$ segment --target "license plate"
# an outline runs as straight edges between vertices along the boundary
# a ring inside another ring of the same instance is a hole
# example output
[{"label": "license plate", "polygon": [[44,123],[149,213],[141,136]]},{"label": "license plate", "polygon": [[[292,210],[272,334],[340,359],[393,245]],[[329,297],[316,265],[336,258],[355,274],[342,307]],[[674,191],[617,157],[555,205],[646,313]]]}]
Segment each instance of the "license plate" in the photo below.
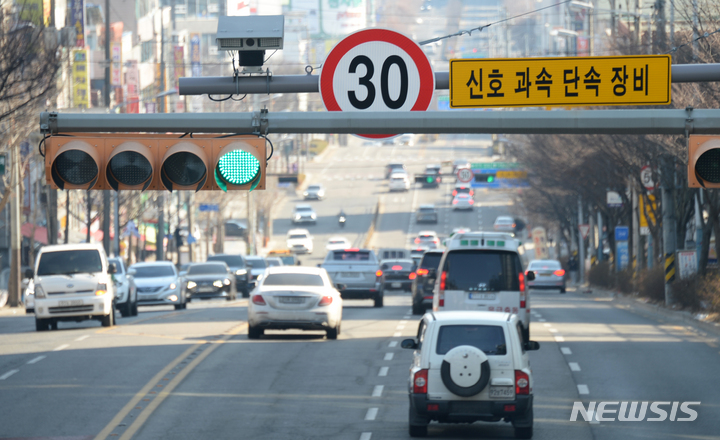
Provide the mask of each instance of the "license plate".
[{"label": "license plate", "polygon": [[496,294],[488,293],[478,293],[472,292],[468,295],[470,299],[481,300],[495,300],[496,298]]},{"label": "license plate", "polygon": [[290,304],[299,304],[304,303],[305,299],[306,298],[300,297],[278,297],[279,303]]},{"label": "license plate", "polygon": [[201,292],[212,292],[216,289],[213,287],[200,287],[199,290]]},{"label": "license plate", "polygon": [[392,284],[391,282],[391,287],[396,288],[400,288],[402,285],[402,283],[398,282],[393,282]]},{"label": "license plate", "polygon": [[489,398],[514,398],[514,391],[512,386],[489,386]]},{"label": "license plate", "polygon": [[80,306],[83,305],[83,301],[81,300],[68,300],[64,301],[59,301],[58,304],[61,307]]},{"label": "license plate", "polygon": [[341,275],[344,278],[360,278],[361,276],[361,274],[360,273],[352,272],[342,272]]}]

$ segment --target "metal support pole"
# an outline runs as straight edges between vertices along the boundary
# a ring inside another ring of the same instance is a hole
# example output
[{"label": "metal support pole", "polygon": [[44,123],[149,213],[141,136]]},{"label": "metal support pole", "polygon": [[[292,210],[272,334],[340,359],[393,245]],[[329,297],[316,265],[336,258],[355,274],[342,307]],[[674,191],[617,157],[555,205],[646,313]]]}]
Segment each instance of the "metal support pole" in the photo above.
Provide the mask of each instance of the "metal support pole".
[{"label": "metal support pole", "polygon": [[649,270],[653,268],[654,264],[654,258],[653,237],[650,233],[647,237],[647,269]]},{"label": "metal support pole", "polygon": [[599,262],[603,261],[604,257],[603,251],[604,245],[603,238],[604,240],[603,223],[602,213],[599,210],[597,213],[597,222],[599,234],[599,241],[597,251],[597,258]]},{"label": "metal support pole", "polygon": [[69,243],[69,226],[71,214],[70,211],[71,207],[70,200],[70,191],[66,189],[66,197],[65,220],[64,243],[67,244]]},{"label": "metal support pole", "polygon": [[638,275],[640,270],[639,257],[639,245],[640,241],[638,211],[638,205],[639,207],[637,189],[633,185],[632,192],[632,246],[632,266],[636,276]]},{"label": "metal support pole", "polygon": [[110,99],[111,79],[111,31],[110,8],[110,0],[105,0],[105,66],[105,75],[104,100],[105,106],[109,108],[111,105]]},{"label": "metal support pole", "polygon": [[[190,237],[193,236],[193,213],[192,194],[191,190],[186,192],[187,196],[186,202],[188,225],[188,245],[189,262],[194,262],[193,247]],[[196,236],[192,238],[197,238]]]},{"label": "metal support pole", "polygon": [[158,215],[157,231],[156,244],[156,261],[164,261],[164,231],[165,227],[164,222],[164,196],[162,193],[158,193],[157,199]]},{"label": "metal support pole", "polygon": [[585,242],[581,232],[579,230],[579,225],[583,223],[583,210],[582,199],[580,195],[578,198],[578,238],[579,248],[578,252],[579,260],[579,285],[582,286],[585,281],[584,274],[585,276]]},{"label": "metal support pole", "polygon": [[671,165],[670,160],[666,158],[664,161],[664,169],[662,175],[662,214],[663,236],[663,247],[665,274],[665,301],[666,307],[674,303],[672,283],[675,281],[676,223],[674,204],[674,185],[672,181],[674,177],[673,169]]},{"label": "metal support pole", "polygon": [[111,220],[111,196],[109,190],[103,190],[103,203],[102,224],[103,238],[102,240],[103,246],[107,255],[111,254],[110,226]]},{"label": "metal support pole", "polygon": [[10,257],[11,262],[10,267],[11,268],[8,287],[8,302],[11,307],[19,307],[21,298],[21,247],[22,243],[21,234],[21,203],[22,199],[21,186],[21,159],[18,136],[13,136],[11,141],[12,155],[12,174],[11,187],[13,192],[10,209],[11,234],[10,241],[11,248]]},{"label": "metal support pole", "polygon": [[114,221],[113,225],[114,231],[113,248],[113,252],[115,256],[120,257],[120,233],[119,210],[119,195],[117,191],[113,195],[114,215],[113,217]]},{"label": "metal support pole", "polygon": [[[703,226],[701,206],[698,199],[698,195],[696,193],[695,198],[695,214],[694,218],[695,226],[695,235],[696,251],[697,263],[699,269],[700,267],[700,257],[702,250],[702,237],[703,235],[702,230]],[[699,190],[701,193],[702,189]]]}]

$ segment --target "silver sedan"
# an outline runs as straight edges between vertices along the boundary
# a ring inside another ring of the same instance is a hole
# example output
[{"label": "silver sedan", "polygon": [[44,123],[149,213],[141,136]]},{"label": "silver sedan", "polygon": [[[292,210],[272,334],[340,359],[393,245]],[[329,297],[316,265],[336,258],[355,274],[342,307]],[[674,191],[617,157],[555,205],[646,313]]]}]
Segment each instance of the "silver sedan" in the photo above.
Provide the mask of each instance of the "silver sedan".
[{"label": "silver sedan", "polygon": [[472,197],[467,193],[458,193],[454,198],[452,202],[452,206],[453,210],[472,210],[474,205],[474,201]]},{"label": "silver sedan", "polygon": [[528,287],[532,289],[559,289],[561,293],[566,293],[565,271],[558,260],[532,260],[528,266],[527,272],[534,272],[536,278],[532,281],[528,281]]}]

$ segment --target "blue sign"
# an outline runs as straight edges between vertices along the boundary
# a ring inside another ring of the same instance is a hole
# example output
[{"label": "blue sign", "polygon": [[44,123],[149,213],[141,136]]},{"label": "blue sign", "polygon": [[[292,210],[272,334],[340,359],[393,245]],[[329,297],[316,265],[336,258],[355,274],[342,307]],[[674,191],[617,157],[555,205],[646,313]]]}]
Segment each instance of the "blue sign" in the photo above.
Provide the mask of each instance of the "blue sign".
[{"label": "blue sign", "polygon": [[629,239],[629,227],[625,226],[617,226],[615,229],[615,240],[618,241],[628,241]]},{"label": "blue sign", "polygon": [[616,241],[616,254],[617,270],[620,271],[625,270],[629,265],[629,259],[630,261],[629,252],[629,248],[628,241],[625,240],[621,241]]},{"label": "blue sign", "polygon": [[199,207],[199,211],[202,212],[218,212],[219,210],[219,205],[215,204],[200,204]]}]

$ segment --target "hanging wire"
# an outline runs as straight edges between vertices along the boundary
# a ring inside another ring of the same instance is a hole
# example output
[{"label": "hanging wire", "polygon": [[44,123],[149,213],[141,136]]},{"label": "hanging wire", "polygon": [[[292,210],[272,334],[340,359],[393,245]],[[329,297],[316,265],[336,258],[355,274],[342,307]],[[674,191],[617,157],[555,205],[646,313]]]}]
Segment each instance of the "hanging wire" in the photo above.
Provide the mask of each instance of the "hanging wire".
[{"label": "hanging wire", "polygon": [[676,52],[682,48],[690,46],[695,42],[708,38],[713,35],[720,33],[720,28],[712,32],[706,32],[702,35],[676,47],[674,47],[668,51],[661,54],[671,54]]}]

